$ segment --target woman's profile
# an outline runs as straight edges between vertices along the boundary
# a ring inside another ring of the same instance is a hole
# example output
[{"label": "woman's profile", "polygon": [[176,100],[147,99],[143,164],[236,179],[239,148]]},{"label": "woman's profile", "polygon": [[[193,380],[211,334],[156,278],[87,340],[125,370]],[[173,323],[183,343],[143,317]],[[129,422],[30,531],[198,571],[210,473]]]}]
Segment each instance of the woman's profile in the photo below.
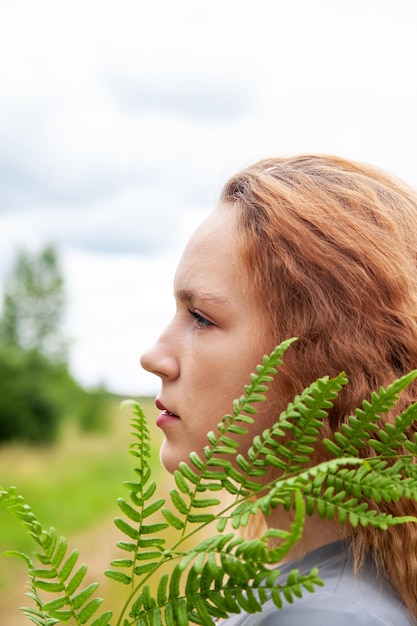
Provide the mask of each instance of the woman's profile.
[{"label": "woman's profile", "polygon": [[[226,183],[218,205],[192,236],[180,261],[174,280],[176,314],[155,345],[141,357],[143,367],[160,377],[162,385],[156,403],[160,411],[157,422],[165,437],[161,450],[161,462],[170,473],[194,450],[200,452],[206,443],[206,433],[216,427],[263,356],[285,339],[298,337],[285,356],[284,363],[244,442],[249,447],[254,435],[269,427],[291,399],[317,378],[346,372],[349,382],[335,402],[320,436],[329,437],[370,393],[417,367],[417,195],[411,188],[376,168],[331,156],[305,155],[263,160],[239,172]],[[250,615],[244,612],[223,621],[224,626],[377,625],[407,626],[417,618],[417,526],[411,523],[389,527],[387,532],[368,527],[353,528],[311,516],[307,521],[301,542],[281,569],[319,567],[325,586],[280,609],[267,602],[262,613]],[[373,503],[375,509],[398,515],[416,515],[415,502],[402,501]],[[269,525],[285,529],[291,521],[289,514],[278,508],[266,520]],[[417,400],[415,384],[402,394],[402,409]],[[328,458],[324,447],[318,448],[318,462]],[[417,426],[408,434],[412,439]]]}]

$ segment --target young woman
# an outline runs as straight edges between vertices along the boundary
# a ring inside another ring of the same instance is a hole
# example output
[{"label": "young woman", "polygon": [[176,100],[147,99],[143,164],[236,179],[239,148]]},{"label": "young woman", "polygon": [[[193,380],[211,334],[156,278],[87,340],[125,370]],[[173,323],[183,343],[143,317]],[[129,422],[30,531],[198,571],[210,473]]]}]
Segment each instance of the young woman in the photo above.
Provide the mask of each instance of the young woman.
[{"label": "young woman", "polygon": [[[159,376],[163,384],[156,403],[161,412],[157,421],[165,436],[161,451],[162,464],[171,472],[194,450],[201,451],[207,442],[206,435],[230,409],[261,357],[284,339],[295,336],[299,338],[285,354],[284,363],[245,443],[248,448],[254,435],[269,426],[289,401],[318,377],[346,372],[350,381],[334,404],[321,436],[328,437],[372,391],[417,367],[417,196],[410,188],[375,168],[334,157],[305,155],[297,157],[263,160],[237,174],[225,185],[219,205],[197,230],[185,250],[175,277],[176,314],[156,344],[142,356],[143,367]],[[308,519],[302,541],[302,556],[282,567],[284,572],[298,566],[302,573],[317,565],[326,586],[279,610],[268,602],[260,615],[239,614],[224,622],[225,626],[374,625],[409,626],[417,615],[417,527],[413,524],[396,525],[384,532],[369,528],[348,529],[313,517]],[[417,513],[412,501],[375,504],[375,508],[400,515]],[[271,526],[285,527],[289,520],[278,510],[266,520]],[[415,386],[403,393],[401,409],[417,399]]]}]

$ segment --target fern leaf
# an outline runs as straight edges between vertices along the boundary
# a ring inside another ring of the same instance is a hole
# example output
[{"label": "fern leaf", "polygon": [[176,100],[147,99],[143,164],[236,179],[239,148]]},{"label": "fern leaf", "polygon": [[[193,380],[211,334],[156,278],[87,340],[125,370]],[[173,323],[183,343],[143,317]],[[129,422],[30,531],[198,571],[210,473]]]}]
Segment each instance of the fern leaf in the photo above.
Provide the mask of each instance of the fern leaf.
[{"label": "fern leaf", "polygon": [[138,542],[140,548],[145,548],[147,549],[151,547],[158,547],[162,549],[162,547],[165,543],[165,539],[156,537],[150,538],[145,538],[141,537]]},{"label": "fern leaf", "polygon": [[[396,456],[400,447],[404,444],[410,451],[410,445],[406,446],[407,438],[405,432],[417,419],[417,403],[414,403],[405,410],[405,411],[395,418],[394,424],[386,423],[384,429],[377,430],[378,440],[372,437],[369,441],[369,445],[381,456],[390,457]],[[411,451],[415,452],[414,447]]]},{"label": "fern leaf", "polygon": [[53,626],[59,623],[58,619],[50,617],[42,611],[38,611],[38,610],[26,607],[22,608],[23,615],[29,619],[33,623],[37,626]]},{"label": "fern leaf", "polygon": [[174,475],[175,483],[179,490],[180,491],[184,494],[190,494],[190,489],[187,482],[179,470],[175,470]]},{"label": "fern leaf", "polygon": [[167,626],[178,626],[178,624],[176,621],[174,609],[173,605],[170,601],[165,605],[165,609],[164,613]]},{"label": "fern leaf", "polygon": [[174,489],[170,491],[171,500],[175,507],[179,512],[180,513],[184,515],[187,515],[189,511],[189,508],[185,501],[180,495],[177,490]]},{"label": "fern leaf", "polygon": [[98,583],[92,583],[83,590],[76,595],[72,597],[71,602],[72,607],[77,610],[86,603],[86,602],[92,595],[98,586]]},{"label": "fern leaf", "polygon": [[[143,500],[146,501],[151,498],[154,494],[157,488],[157,485],[155,481],[151,481],[143,492]],[[137,490],[132,490],[135,491]]]},{"label": "fern leaf", "polygon": [[51,557],[51,562],[54,568],[58,569],[64,558],[67,551],[67,542],[65,538],[61,537],[58,542],[54,552]]},{"label": "fern leaf", "polygon": [[164,522],[156,522],[152,524],[143,524],[141,527],[141,534],[155,534],[160,532],[168,528],[169,524],[168,524]]},{"label": "fern leaf", "polygon": [[111,617],[112,617],[112,613],[110,611],[106,611],[106,612],[96,619],[91,623],[91,626],[109,626]]},{"label": "fern leaf", "polygon": [[215,519],[216,519],[216,515],[212,513],[210,513],[194,514],[190,513],[187,517],[187,521],[191,523],[194,523],[207,524],[211,522]]},{"label": "fern leaf", "polygon": [[188,617],[187,604],[183,597],[178,597],[173,603],[174,613],[176,621],[176,626],[188,626],[189,622]]},{"label": "fern leaf", "polygon": [[54,593],[62,592],[65,588],[62,582],[49,582],[42,580],[35,580],[35,584],[36,588],[47,592]]},{"label": "fern leaf", "polygon": [[44,539],[43,543],[43,547],[45,552],[45,556],[49,559],[51,558],[55,550],[57,544],[58,538],[55,528],[50,528],[48,533],[46,533]]},{"label": "fern leaf", "polygon": [[135,552],[137,548],[137,544],[132,542],[118,541],[116,545],[121,549],[126,551],[129,552]]},{"label": "fern leaf", "polygon": [[78,550],[73,550],[69,556],[67,558],[61,570],[60,575],[62,581],[66,581],[67,579],[70,575],[78,559],[79,555],[79,554]]},{"label": "fern leaf", "polygon": [[193,498],[191,505],[194,508],[205,508],[218,505],[220,504],[220,500],[214,498],[210,498],[204,499]]},{"label": "fern leaf", "polygon": [[160,563],[157,561],[153,562],[136,565],[134,569],[134,573],[139,576],[144,574],[153,573],[157,568]]},{"label": "fern leaf", "polygon": [[[341,432],[336,432],[334,436],[334,441],[325,439],[323,442],[327,450],[335,456],[360,456],[360,450],[366,447],[371,434],[379,432],[379,415],[389,412],[398,400],[400,392],[413,382],[417,376],[417,369],[408,374],[396,380],[386,388],[380,387],[378,392],[373,392],[369,401],[365,399],[362,403],[362,408],[357,408],[355,412],[355,416],[350,416],[348,424],[342,424],[341,428]],[[409,414],[406,419],[411,416]]]},{"label": "fern leaf", "polygon": [[159,608],[157,608],[150,612],[149,616],[150,626],[163,626],[162,621],[161,612]]},{"label": "fern leaf", "polygon": [[187,577],[185,589],[185,596],[189,599],[194,593],[198,591],[200,582],[200,576],[198,570],[199,569],[195,564],[191,567]]},{"label": "fern leaf", "polygon": [[82,625],[87,623],[87,622],[98,609],[102,602],[102,598],[95,598],[89,601],[89,602],[77,615],[79,623]]},{"label": "fern leaf", "polygon": [[114,521],[115,525],[125,534],[132,539],[138,539],[139,533],[137,529],[133,527],[124,520],[120,518],[116,517]]},{"label": "fern leaf", "polygon": [[169,525],[176,529],[180,530],[184,528],[184,521],[183,521],[173,513],[172,512],[171,510],[164,508],[163,510],[162,508],[162,513]]},{"label": "fern leaf", "polygon": [[148,550],[146,551],[142,551],[137,555],[137,559],[140,560],[149,560],[156,559],[161,557],[161,551],[152,550]]},{"label": "fern leaf", "polygon": [[29,570],[29,574],[35,578],[50,579],[54,579],[56,576],[56,571],[53,569],[38,569],[32,568]]},{"label": "fern leaf", "polygon": [[208,609],[207,603],[205,602],[203,598],[200,594],[197,594],[190,599],[192,602],[201,621],[199,622],[205,626],[213,626],[213,620],[210,613]]},{"label": "fern leaf", "polygon": [[242,590],[238,588],[236,591],[236,599],[240,607],[245,611],[250,614],[256,613],[262,611],[262,606],[251,589]]},{"label": "fern leaf", "polygon": [[178,597],[180,592],[180,585],[181,577],[183,572],[183,568],[178,565],[174,567],[174,568],[171,574],[171,577],[169,585],[169,599],[174,599]]},{"label": "fern leaf", "polygon": [[[313,445],[318,438],[323,421],[327,416],[327,412],[332,406],[333,401],[347,382],[346,376],[342,373],[334,378],[324,377],[319,379],[307,388],[289,404],[287,408],[280,416],[276,424],[271,430],[263,432],[263,446],[260,452],[268,454],[268,461],[271,462],[273,456],[282,458],[284,464],[281,471],[294,473],[298,472],[301,466],[309,462],[310,457],[314,450]],[[291,439],[283,446],[276,440],[286,432],[291,431]]]},{"label": "fern leaf", "polygon": [[125,568],[123,567],[129,568],[133,567],[134,561],[131,559],[113,559],[110,564],[115,567],[120,567]]},{"label": "fern leaf", "polygon": [[310,513],[315,509],[321,518],[336,519],[344,524],[348,519],[353,528],[359,525],[365,526],[369,525],[373,527],[385,530],[390,526],[412,521],[417,521],[417,518],[407,517],[393,517],[392,515],[383,513],[377,514],[375,510],[369,507],[367,502],[358,503],[356,498],[345,499],[346,494],[342,492],[337,494],[330,488],[320,497],[315,496],[314,498],[307,497],[305,502]]},{"label": "fern leaf", "polygon": [[58,619],[60,623],[61,622],[68,622],[73,616],[73,611],[69,609],[66,610],[52,611],[50,613],[52,617]]},{"label": "fern leaf", "polygon": [[165,504],[165,500],[164,498],[160,498],[154,501],[154,502],[143,509],[139,517],[140,522],[141,521],[146,518],[152,515],[160,509]]},{"label": "fern leaf", "polygon": [[82,565],[77,571],[74,575],[69,582],[67,586],[67,591],[68,595],[72,596],[79,587],[85,576],[87,571],[87,565]]},{"label": "fern leaf", "polygon": [[270,529],[264,533],[263,540],[265,542],[272,538],[279,538],[280,542],[277,547],[269,549],[265,557],[264,562],[271,563],[279,563],[288,553],[292,546],[294,546],[301,538],[305,522],[305,506],[304,499],[300,491],[296,490],[294,494],[294,518],[289,531],[282,533],[282,531],[274,532],[274,529]]},{"label": "fern leaf", "polygon": [[132,581],[132,578],[126,574],[122,572],[114,570],[106,570],[104,573],[106,577],[107,577],[113,580],[126,585],[130,585]]},{"label": "fern leaf", "polygon": [[164,574],[161,578],[158,585],[157,594],[157,602],[158,606],[162,606],[166,603],[167,599],[168,574]]},{"label": "fern leaf", "polygon": [[182,461],[179,465],[179,470],[183,477],[195,485],[199,484],[200,480],[200,478],[198,474],[197,474],[192,470],[191,469],[187,463],[183,462]]},{"label": "fern leaf", "polygon": [[197,469],[201,471],[205,468],[205,461],[203,461],[199,455],[194,451],[190,453],[189,458],[191,462]]},{"label": "fern leaf", "polygon": [[51,612],[56,611],[63,608],[68,603],[68,599],[65,595],[55,599],[51,601],[44,604],[43,606],[43,610],[47,612]]},{"label": "fern leaf", "polygon": [[126,502],[126,500],[122,498],[117,499],[117,503],[122,512],[132,521],[139,523],[141,520],[141,516],[139,512]]},{"label": "fern leaf", "polygon": [[[397,500],[401,497],[417,498],[417,481],[407,480],[403,477],[403,471],[410,463],[405,459],[398,459],[394,466],[389,466],[387,462],[378,458],[368,460],[356,469],[349,470],[341,469],[337,472],[330,472],[322,477],[327,486],[333,486],[338,493],[343,490],[359,499],[363,496],[378,503],[382,500],[388,502]],[[317,494],[321,488],[315,481],[312,486]]]}]

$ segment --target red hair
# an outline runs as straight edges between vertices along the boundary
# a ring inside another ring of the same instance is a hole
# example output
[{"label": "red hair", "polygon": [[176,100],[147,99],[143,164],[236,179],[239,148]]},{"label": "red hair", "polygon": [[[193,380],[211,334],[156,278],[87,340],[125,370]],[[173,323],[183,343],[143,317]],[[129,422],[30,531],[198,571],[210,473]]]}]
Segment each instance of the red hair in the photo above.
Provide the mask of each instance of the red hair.
[{"label": "red hair", "polygon": [[[245,169],[230,179],[222,193],[222,201],[233,205],[237,216],[240,250],[253,296],[261,299],[277,343],[292,336],[300,338],[286,353],[280,379],[285,403],[317,378],[345,371],[350,381],[335,403],[323,430],[323,437],[329,436],[371,392],[417,367],[417,195],[411,188],[376,168],[330,156],[304,155],[296,157],[263,160]],[[354,531],[353,545],[359,563],[366,551],[370,550],[377,565],[387,573],[413,615],[417,616],[417,528],[413,523],[391,527],[385,532],[360,527]],[[413,501],[380,503],[380,509],[398,515],[417,514],[417,507]],[[401,409],[417,399],[416,387],[412,386],[403,393]]]}]

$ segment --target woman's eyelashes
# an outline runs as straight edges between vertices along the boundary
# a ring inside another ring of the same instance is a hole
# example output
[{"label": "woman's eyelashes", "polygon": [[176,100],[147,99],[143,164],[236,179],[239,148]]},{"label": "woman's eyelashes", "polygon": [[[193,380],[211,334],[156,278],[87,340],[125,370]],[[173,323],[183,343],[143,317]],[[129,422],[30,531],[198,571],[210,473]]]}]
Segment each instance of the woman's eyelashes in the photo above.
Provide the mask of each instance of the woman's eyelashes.
[{"label": "woman's eyelashes", "polygon": [[198,312],[189,308],[188,309],[189,314],[196,320],[196,323],[198,327],[198,328],[202,328],[207,327],[212,325],[212,322],[206,318]]}]

